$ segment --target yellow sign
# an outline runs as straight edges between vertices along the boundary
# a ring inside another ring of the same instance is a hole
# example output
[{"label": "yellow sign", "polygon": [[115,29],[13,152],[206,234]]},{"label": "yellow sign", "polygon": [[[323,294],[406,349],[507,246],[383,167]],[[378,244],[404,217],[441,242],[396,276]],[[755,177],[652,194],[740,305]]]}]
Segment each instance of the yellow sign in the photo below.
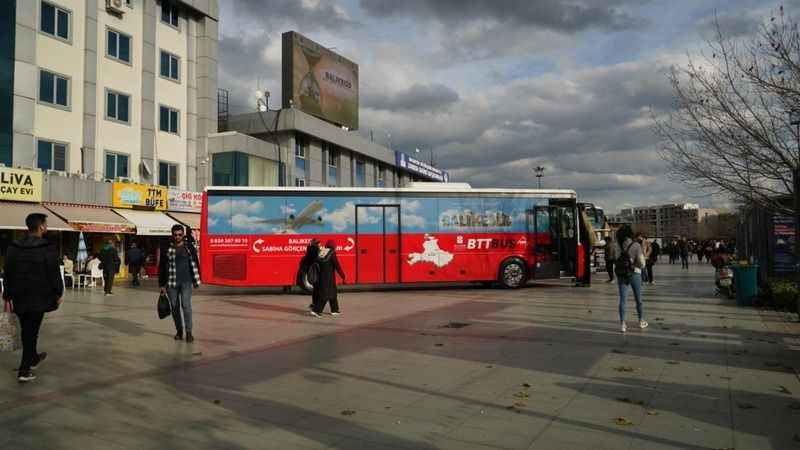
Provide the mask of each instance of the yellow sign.
[{"label": "yellow sign", "polygon": [[112,203],[113,207],[122,208],[147,208],[162,211],[167,210],[168,196],[168,189],[163,186],[137,184],[133,183],[124,183],[114,182],[112,189],[113,194]]},{"label": "yellow sign", "polygon": [[5,200],[29,202],[34,202],[38,203],[42,201],[43,179],[42,172],[36,171],[0,167],[0,200]]}]

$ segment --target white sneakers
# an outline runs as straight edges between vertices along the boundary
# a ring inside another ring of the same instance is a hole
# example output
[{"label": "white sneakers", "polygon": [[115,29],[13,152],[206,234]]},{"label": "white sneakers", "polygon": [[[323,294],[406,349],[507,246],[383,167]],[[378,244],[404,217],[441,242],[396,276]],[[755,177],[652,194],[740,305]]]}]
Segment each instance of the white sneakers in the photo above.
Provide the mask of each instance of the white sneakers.
[{"label": "white sneakers", "polygon": [[[639,320],[639,325],[640,329],[644,329],[648,327],[649,326],[648,322],[644,320]],[[627,326],[625,322],[621,322],[621,327],[620,329],[622,333],[626,333],[627,329]]]},{"label": "white sneakers", "polygon": [[321,317],[321,315],[312,310],[308,312],[310,313],[310,315],[314,317],[319,318]]}]

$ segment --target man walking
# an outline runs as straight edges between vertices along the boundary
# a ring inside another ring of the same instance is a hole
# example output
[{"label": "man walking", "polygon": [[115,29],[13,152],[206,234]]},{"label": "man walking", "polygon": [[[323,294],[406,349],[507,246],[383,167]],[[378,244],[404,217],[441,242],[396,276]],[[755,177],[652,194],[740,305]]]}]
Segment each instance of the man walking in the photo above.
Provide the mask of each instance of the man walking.
[{"label": "man walking", "polygon": [[186,242],[184,229],[182,225],[177,224],[172,227],[172,237],[169,247],[161,250],[159,269],[159,284],[161,293],[168,295],[172,309],[172,314],[176,329],[175,340],[183,340],[184,329],[186,333],[186,343],[194,342],[192,331],[192,307],[191,303],[192,289],[200,286],[200,266],[195,246]]},{"label": "man walking", "polygon": [[103,272],[104,288],[105,296],[109,296],[113,295],[113,282],[116,275],[119,271],[120,263],[121,263],[118,252],[112,239],[109,239],[103,248],[100,255],[100,267]]},{"label": "man walking", "polygon": [[126,256],[126,264],[130,273],[132,274],[132,287],[140,286],[139,277],[144,261],[144,253],[138,246],[136,242],[133,242]]},{"label": "man walking", "polygon": [[47,232],[46,214],[33,213],[26,217],[27,236],[11,243],[8,248],[5,264],[3,297],[13,311],[19,316],[23,349],[21,361],[18,371],[18,381],[22,383],[36,379],[34,372],[47,356],[46,352],[38,353],[37,346],[39,332],[45,313],[55,311],[61,303],[64,288],[61,276],[57,252],[55,246],[43,238]]},{"label": "man walking", "polygon": [[647,278],[649,285],[654,285],[655,283],[653,271],[653,266],[657,263],[660,253],[660,247],[658,242],[654,241],[650,245],[650,252],[649,256],[646,261],[646,266]]},{"label": "man walking", "polygon": [[609,278],[606,282],[611,283],[615,280],[614,269],[614,263],[617,257],[616,247],[617,247],[611,236],[607,236],[606,243],[604,249],[604,256],[606,268]]}]

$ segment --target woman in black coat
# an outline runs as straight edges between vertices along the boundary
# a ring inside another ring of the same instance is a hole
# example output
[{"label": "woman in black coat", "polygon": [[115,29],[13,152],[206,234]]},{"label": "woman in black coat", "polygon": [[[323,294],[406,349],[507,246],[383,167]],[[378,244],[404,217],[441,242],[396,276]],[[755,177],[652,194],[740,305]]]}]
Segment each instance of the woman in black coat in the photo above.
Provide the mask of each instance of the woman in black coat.
[{"label": "woman in black coat", "polygon": [[336,256],[334,241],[330,240],[326,242],[325,247],[320,249],[317,257],[314,263],[318,264],[319,268],[319,278],[314,287],[312,295],[313,300],[311,314],[316,317],[320,317],[327,303],[330,302],[331,315],[339,315],[340,313],[338,302],[337,291],[336,274],[340,275],[343,284],[346,278]]}]

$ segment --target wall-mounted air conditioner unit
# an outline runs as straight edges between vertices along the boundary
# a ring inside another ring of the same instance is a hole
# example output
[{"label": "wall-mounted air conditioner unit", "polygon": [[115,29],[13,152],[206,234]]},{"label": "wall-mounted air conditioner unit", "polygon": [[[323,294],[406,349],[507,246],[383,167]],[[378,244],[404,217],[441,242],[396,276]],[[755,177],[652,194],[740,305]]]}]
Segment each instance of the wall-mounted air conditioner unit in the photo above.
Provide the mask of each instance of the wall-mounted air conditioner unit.
[{"label": "wall-mounted air conditioner unit", "polygon": [[58,170],[54,170],[50,169],[46,172],[48,176],[54,176],[52,175],[65,177],[67,176],[67,172]]},{"label": "wall-mounted air conditioner unit", "polygon": [[130,178],[126,177],[117,177],[116,180],[118,182],[127,183],[131,183],[132,181]]},{"label": "wall-mounted air conditioner unit", "polygon": [[124,4],[124,0],[106,0],[106,9],[110,12],[116,14],[121,15],[125,12],[123,8]]}]

